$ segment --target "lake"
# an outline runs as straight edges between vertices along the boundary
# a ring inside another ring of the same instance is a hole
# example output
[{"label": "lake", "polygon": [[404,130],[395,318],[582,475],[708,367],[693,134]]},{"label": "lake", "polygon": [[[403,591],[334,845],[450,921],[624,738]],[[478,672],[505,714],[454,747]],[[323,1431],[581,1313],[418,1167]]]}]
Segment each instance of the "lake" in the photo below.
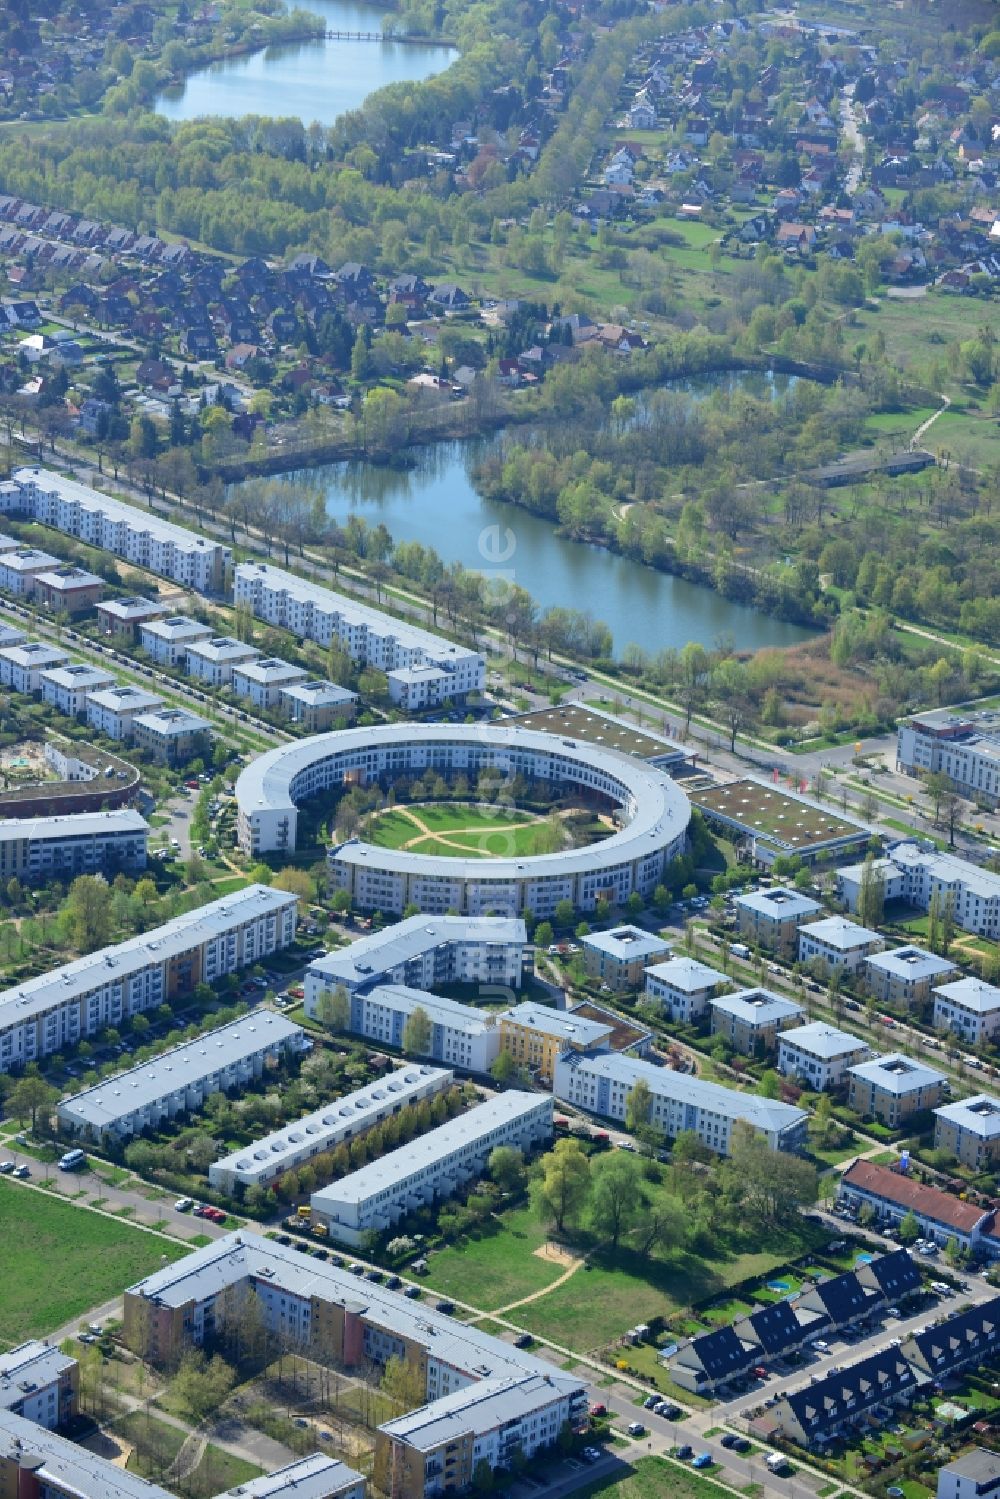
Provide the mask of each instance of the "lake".
[{"label": "lake", "polygon": [[[727,600],[709,588],[659,571],[596,546],[557,535],[550,522],[516,506],[483,498],[474,487],[469,472],[494,439],[453,441],[413,450],[414,467],[402,471],[361,461],[320,466],[303,475],[324,486],[328,514],[342,524],[352,512],[373,525],[384,522],[395,541],[417,541],[436,550],[446,563],[455,562],[524,587],[541,607],[560,606],[587,610],[610,627],[617,655],[632,641],[651,651],[696,640],[710,647],[718,635],[730,635],[741,649],[790,646],[814,637],[815,632]],[[689,395],[706,395],[723,385],[780,393],[789,380],[752,371],[677,382]]]},{"label": "lake", "polygon": [[[341,114],[359,107],[371,92],[391,83],[420,81],[446,69],[458,54],[454,49],[431,43],[374,42],[325,39],[273,46],[246,56],[219,61],[189,75],[184,84],[161,95],[154,108],[174,122],[206,116],[244,116],[299,117],[304,124],[332,125]],[[304,0],[301,8],[322,16],[329,30],[381,31],[385,12],[379,6],[348,0]]]}]

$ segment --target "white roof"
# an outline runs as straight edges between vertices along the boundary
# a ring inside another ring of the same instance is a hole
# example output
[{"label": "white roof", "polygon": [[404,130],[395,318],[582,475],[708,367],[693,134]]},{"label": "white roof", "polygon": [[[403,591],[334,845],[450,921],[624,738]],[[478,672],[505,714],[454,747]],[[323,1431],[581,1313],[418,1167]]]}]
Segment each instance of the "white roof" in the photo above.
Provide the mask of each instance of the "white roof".
[{"label": "white roof", "polygon": [[935,882],[946,888],[961,885],[983,899],[1000,900],[1000,874],[986,870],[956,855],[923,848],[911,841],[893,846],[890,852],[891,861],[903,871],[922,870]]},{"label": "white roof", "polygon": [[726,975],[695,959],[685,956],[677,955],[666,961],[649,966],[646,970],[647,988],[649,978],[654,977],[682,993],[696,993],[729,982]]},{"label": "white roof", "polygon": [[215,1499],[331,1499],[346,1489],[366,1485],[365,1476],[339,1460],[318,1451],[272,1472],[240,1483],[237,1487],[215,1497]]},{"label": "white roof", "polygon": [[764,988],[752,988],[710,1000],[712,1010],[732,1016],[751,1026],[767,1026],[803,1014],[801,1006]]},{"label": "white roof", "polygon": [[900,1053],[891,1053],[870,1060],[849,1068],[849,1075],[873,1084],[888,1092],[901,1097],[917,1090],[944,1081],[945,1074]]},{"label": "white roof", "polygon": [[990,1014],[1000,1008],[1000,988],[975,978],[965,977],[953,982],[934,987],[934,994],[979,1014]]},{"label": "white roof", "polygon": [[606,931],[592,932],[579,939],[581,945],[590,950],[601,952],[619,960],[628,961],[660,954],[669,951],[671,945],[666,939],[637,927],[625,924]]},{"label": "white roof", "polygon": [[160,737],[172,737],[210,730],[211,726],[209,721],[183,708],[165,707],[137,715],[133,721],[137,725]]},{"label": "white roof", "polygon": [[992,1140],[1000,1136],[1000,1100],[983,1093],[963,1100],[950,1103],[933,1110],[935,1115],[985,1140]]},{"label": "white roof", "polygon": [[465,1148],[474,1147],[487,1135],[498,1127],[538,1113],[551,1112],[553,1104],[552,1096],[511,1090],[494,1096],[343,1178],[312,1194],[311,1205],[320,1212],[332,1212],[345,1203],[363,1204],[380,1192],[392,1193],[420,1171],[435,1166]]},{"label": "white roof", "polygon": [[833,916],[799,927],[799,933],[842,951],[851,951],[882,939],[878,933],[840,916]]},{"label": "white roof", "polygon": [[860,1038],[820,1022],[814,1022],[785,1032],[779,1038],[779,1048],[793,1047],[822,1060],[834,1060],[861,1049],[868,1050],[867,1043]]},{"label": "white roof", "polygon": [[0,1411],[0,1464],[10,1458],[12,1468],[26,1453],[32,1457],[32,1479],[50,1492],[80,1499],[173,1499],[172,1495],[159,1485],[117,1466],[76,1443],[10,1411]]},{"label": "white roof", "polygon": [[98,612],[123,620],[146,619],[170,613],[170,606],[166,603],[137,596],[100,601],[96,606]]},{"label": "white roof", "polygon": [[155,694],[144,689],[130,684],[118,684],[99,690],[90,695],[90,702],[103,709],[115,712],[131,711],[138,712],[154,708],[162,704],[162,699]]},{"label": "white roof", "polygon": [[735,905],[767,916],[778,921],[811,914],[821,909],[820,902],[790,887],[753,890],[736,898]]},{"label": "white roof", "polygon": [[338,950],[331,951],[310,965],[310,973],[324,980],[354,985],[370,983],[406,963],[443,947],[463,945],[481,946],[510,945],[525,946],[527,939],[525,923],[521,918],[445,916],[433,917],[415,915],[371,933]]},{"label": "white roof", "polygon": [[174,615],[167,619],[155,619],[141,627],[143,634],[149,634],[170,643],[181,641],[194,641],[212,636],[211,627],[187,616]]},{"label": "white roof", "polygon": [[23,547],[15,551],[6,553],[1,560],[4,568],[17,573],[36,573],[49,567],[58,567],[61,561],[58,557],[36,548]]},{"label": "white roof", "polygon": [[320,706],[337,705],[357,700],[358,694],[328,680],[312,680],[305,682],[297,682],[282,688],[282,696],[289,697],[311,706]]},{"label": "white roof", "polygon": [[[292,683],[308,675],[304,668],[279,658],[271,657],[254,660],[244,661],[234,669],[234,675],[266,685],[277,683]],[[200,647],[193,647],[197,652]]]},{"label": "white roof", "polygon": [[67,652],[41,641],[25,641],[0,649],[0,657],[19,667],[50,666],[68,660]]},{"label": "white roof", "polygon": [[0,1409],[8,1410],[22,1401],[29,1391],[52,1384],[75,1367],[76,1360],[64,1354],[57,1347],[38,1340],[32,1340],[0,1353]]},{"label": "white roof", "polygon": [[35,485],[44,492],[54,492],[64,500],[74,503],[80,508],[103,514],[113,520],[124,521],[132,530],[167,541],[186,550],[214,551],[225,550],[219,542],[203,538],[191,531],[139,508],[132,506],[50,470],[24,467],[13,472],[12,480],[19,485]]},{"label": "white roof", "polygon": [[57,686],[71,689],[92,686],[111,685],[115,680],[114,676],[104,669],[81,662],[71,662],[62,666],[58,666],[42,671],[41,679]]},{"label": "white roof", "polygon": [[144,818],[135,810],[126,808],[118,810],[86,812],[56,816],[0,820],[0,841],[4,842],[57,840],[113,834],[148,833],[149,827]]},{"label": "white roof", "polygon": [[56,569],[37,574],[36,581],[52,589],[67,591],[82,588],[99,587],[104,586],[105,580],[98,575],[77,567],[62,566]]},{"label": "white roof", "polygon": [[260,656],[260,651],[251,645],[231,637],[213,636],[194,641],[189,647],[188,655],[199,657],[208,661],[250,661]]},{"label": "white roof", "polygon": [[557,1010],[545,1005],[525,1001],[502,1013],[501,1019],[559,1039],[566,1043],[581,1046],[595,1046],[607,1041],[613,1033],[613,1027],[574,1012]]},{"label": "white roof", "polygon": [[508,1378],[483,1380],[471,1388],[462,1388],[385,1423],[380,1429],[394,1439],[403,1441],[420,1452],[433,1452],[444,1444],[467,1435],[481,1436],[521,1420],[543,1406],[571,1396],[579,1389],[579,1379],[554,1369],[545,1376],[534,1372]]},{"label": "white roof", "polygon": [[935,977],[955,970],[957,965],[947,959],[921,949],[907,945],[890,951],[872,955],[867,960],[868,967],[884,971],[894,976],[916,981]]}]

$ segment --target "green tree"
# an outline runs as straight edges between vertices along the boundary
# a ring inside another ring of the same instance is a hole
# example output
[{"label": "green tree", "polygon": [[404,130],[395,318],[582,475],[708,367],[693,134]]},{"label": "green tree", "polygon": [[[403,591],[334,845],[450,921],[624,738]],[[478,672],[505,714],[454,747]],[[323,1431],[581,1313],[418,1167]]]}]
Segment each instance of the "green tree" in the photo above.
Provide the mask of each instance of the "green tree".
[{"label": "green tree", "polygon": [[906,1245],[914,1243],[920,1236],[921,1231],[919,1222],[914,1213],[909,1210],[900,1222],[898,1231],[900,1243]]},{"label": "green tree", "polygon": [[885,879],[883,871],[876,865],[874,854],[870,851],[863,862],[857,901],[857,914],[859,922],[866,927],[877,929],[881,925],[884,915],[885,891]]},{"label": "green tree", "polygon": [[559,900],[556,906],[553,915],[555,925],[561,930],[565,930],[571,927],[574,921],[575,911],[573,904],[569,899]]},{"label": "green tree", "polygon": [[773,1150],[763,1136],[743,1121],[737,1121],[730,1138],[730,1158],[725,1164],[724,1176],[747,1213],[760,1222],[778,1225],[794,1221],[803,1205],[815,1201],[817,1188],[817,1172],[809,1163],[785,1151]]},{"label": "green tree", "polygon": [[107,882],[102,876],[81,875],[74,880],[60,914],[69,943],[81,953],[88,953],[108,944],[111,934],[111,907]]},{"label": "green tree", "polygon": [[426,1377],[421,1367],[417,1362],[393,1355],[387,1360],[381,1382],[381,1391],[398,1406],[400,1411],[409,1412],[426,1401]]},{"label": "green tree", "polygon": [[526,1174],[522,1152],[515,1147],[502,1145],[494,1148],[488,1160],[488,1169],[490,1176],[500,1189],[515,1196],[523,1190]]},{"label": "green tree", "polygon": [[545,949],[552,943],[554,934],[552,925],[547,921],[542,921],[536,926],[534,934],[534,942],[536,947],[540,949]]},{"label": "green tree", "polygon": [[432,1043],[432,1024],[427,1010],[417,1004],[408,1018],[403,1029],[403,1051],[416,1056],[424,1056],[428,1054]]},{"label": "green tree", "polygon": [[637,1223],[644,1201],[642,1186],[642,1169],[635,1156],[626,1151],[616,1150],[597,1157],[592,1168],[589,1217],[591,1226],[598,1235],[609,1238],[614,1249],[621,1241]]},{"label": "green tree", "polygon": [[38,1112],[45,1114],[52,1112],[59,1097],[58,1090],[46,1083],[41,1077],[29,1073],[20,1079],[14,1086],[6,1102],[6,1111],[23,1124],[29,1118],[34,1132]]},{"label": "green tree", "polygon": [[509,1051],[502,1049],[490,1067],[490,1074],[494,1081],[501,1086],[507,1086],[516,1080],[519,1075],[519,1069],[513,1057]]},{"label": "green tree", "polygon": [[637,1134],[649,1124],[652,1112],[653,1098],[651,1089],[643,1078],[639,1078],[634,1085],[627,1099],[625,1117],[626,1127],[630,1133]]},{"label": "green tree", "polygon": [[562,1233],[568,1223],[575,1222],[581,1214],[589,1197],[591,1168],[589,1160],[578,1141],[571,1139],[564,1139],[557,1142],[553,1150],[543,1157],[540,1164],[540,1173],[534,1180],[532,1186],[533,1199],[538,1210],[544,1218],[553,1221],[558,1232]]},{"label": "green tree", "polygon": [[192,1350],[184,1355],[171,1384],[171,1397],[183,1407],[194,1421],[200,1422],[219,1408],[235,1384],[235,1371],[218,1353],[209,1359],[199,1350]]},{"label": "green tree", "polygon": [[320,992],[316,1002],[315,1015],[320,1024],[329,1031],[342,1033],[350,1030],[351,1018],[351,1006],[347,988],[342,984],[338,984],[333,991],[326,989]]}]

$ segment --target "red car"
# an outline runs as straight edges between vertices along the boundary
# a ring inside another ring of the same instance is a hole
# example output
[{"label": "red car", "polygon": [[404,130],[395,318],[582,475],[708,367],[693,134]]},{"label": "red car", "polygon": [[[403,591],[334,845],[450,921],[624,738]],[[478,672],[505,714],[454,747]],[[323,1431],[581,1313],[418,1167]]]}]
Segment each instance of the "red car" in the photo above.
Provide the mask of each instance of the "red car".
[{"label": "red car", "polygon": [[602,1417],[607,1415],[607,1406],[603,1403],[595,1403],[590,1406],[590,1415],[593,1417]]},{"label": "red car", "polygon": [[761,1380],[765,1380],[769,1377],[767,1369],[762,1365],[754,1367],[753,1372],[754,1376]]}]

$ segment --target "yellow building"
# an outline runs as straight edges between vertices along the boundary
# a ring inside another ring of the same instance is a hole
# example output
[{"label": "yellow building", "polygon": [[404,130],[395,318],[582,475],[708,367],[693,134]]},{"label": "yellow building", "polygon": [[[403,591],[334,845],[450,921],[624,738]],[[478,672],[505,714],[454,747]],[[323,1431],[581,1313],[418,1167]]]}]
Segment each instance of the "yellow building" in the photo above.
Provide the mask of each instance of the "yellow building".
[{"label": "yellow building", "polygon": [[500,1016],[501,1050],[509,1054],[516,1064],[551,1084],[558,1055],[570,1050],[596,1049],[602,1051],[608,1050],[613,1029],[611,1025],[592,1020],[573,1011],[558,1010],[530,1002],[523,1002]]}]

